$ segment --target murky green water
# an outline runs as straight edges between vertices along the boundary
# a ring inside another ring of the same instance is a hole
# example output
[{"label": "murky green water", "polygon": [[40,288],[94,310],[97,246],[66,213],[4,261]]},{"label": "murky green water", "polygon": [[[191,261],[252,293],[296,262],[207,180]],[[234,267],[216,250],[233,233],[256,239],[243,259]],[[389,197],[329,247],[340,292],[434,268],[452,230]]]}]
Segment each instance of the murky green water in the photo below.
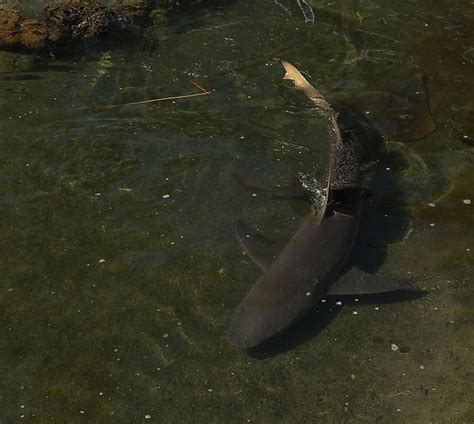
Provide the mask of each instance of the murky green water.
[{"label": "murky green water", "polygon": [[[315,25],[306,24],[296,1],[241,1],[229,5],[185,13],[168,27],[149,34],[160,42],[130,42],[52,59],[0,53],[0,321],[0,422],[197,423],[474,423],[473,283],[474,215],[468,200],[474,201],[473,140],[474,8],[471,1],[362,1],[313,2]],[[360,254],[367,269],[413,276],[426,295],[418,298],[345,299],[343,308],[331,299],[276,342],[250,355],[234,350],[224,339],[230,315],[261,272],[241,252],[233,233],[233,223],[240,217],[274,238],[288,238],[309,209],[305,202],[277,200],[259,193],[256,197],[237,186],[231,176],[234,171],[278,183],[289,182],[297,171],[313,172],[323,182],[328,160],[325,123],[309,114],[307,101],[281,84],[280,57],[298,64],[322,91],[361,92],[378,89],[421,72],[430,76],[430,102],[439,129],[426,139],[408,144],[390,142],[378,166],[380,178],[372,182],[376,197],[366,207],[364,225],[367,248]],[[109,109],[94,106],[196,92],[190,80],[216,91],[211,97]],[[42,2],[30,0],[24,6],[34,11]]]}]

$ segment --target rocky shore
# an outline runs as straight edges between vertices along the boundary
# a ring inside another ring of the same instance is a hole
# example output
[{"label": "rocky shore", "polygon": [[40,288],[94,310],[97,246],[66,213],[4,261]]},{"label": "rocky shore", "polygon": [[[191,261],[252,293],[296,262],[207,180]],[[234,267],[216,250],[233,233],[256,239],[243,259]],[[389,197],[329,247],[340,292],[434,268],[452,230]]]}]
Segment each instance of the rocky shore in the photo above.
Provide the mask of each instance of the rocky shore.
[{"label": "rocky shore", "polygon": [[62,0],[48,3],[37,18],[28,18],[22,15],[22,11],[4,6],[0,6],[0,49],[38,52],[74,43],[89,42],[120,34],[139,36],[144,29],[152,25],[163,25],[170,15],[178,11],[205,2],[201,0],[119,0],[110,5],[106,5],[97,0]]}]

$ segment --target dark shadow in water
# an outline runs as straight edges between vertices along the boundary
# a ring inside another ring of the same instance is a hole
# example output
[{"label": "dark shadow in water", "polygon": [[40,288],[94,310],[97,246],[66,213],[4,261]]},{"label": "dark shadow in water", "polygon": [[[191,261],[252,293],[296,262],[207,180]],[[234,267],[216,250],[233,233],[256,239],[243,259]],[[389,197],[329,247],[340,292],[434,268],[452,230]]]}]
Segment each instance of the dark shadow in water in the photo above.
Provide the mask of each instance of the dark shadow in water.
[{"label": "dark shadow in water", "polygon": [[339,315],[342,310],[343,306],[336,305],[336,300],[341,300],[344,306],[399,303],[420,299],[427,295],[428,291],[416,290],[399,290],[390,293],[356,296],[334,296],[328,299],[326,303],[320,303],[285,332],[274,337],[266,341],[260,345],[247,351],[248,355],[256,359],[267,359],[287,352],[316,336],[334,319]]},{"label": "dark shadow in water", "polygon": [[372,196],[362,207],[360,227],[350,263],[369,273],[376,273],[387,257],[387,245],[402,241],[410,224],[410,218],[407,213],[406,199],[396,175],[401,175],[402,171],[408,167],[407,161],[401,152],[392,151],[384,152],[372,171],[367,184]]},{"label": "dark shadow in water", "polygon": [[247,351],[248,355],[257,359],[263,359],[273,357],[291,350],[297,346],[316,336],[321,331],[340,313],[341,308],[328,303],[322,303],[316,308],[314,308],[286,331],[266,341],[258,346]]},{"label": "dark shadow in water", "polygon": [[337,299],[342,301],[343,305],[371,305],[388,304],[401,303],[420,299],[426,296],[429,292],[424,290],[410,289],[404,289],[391,292],[356,296],[337,296]]}]

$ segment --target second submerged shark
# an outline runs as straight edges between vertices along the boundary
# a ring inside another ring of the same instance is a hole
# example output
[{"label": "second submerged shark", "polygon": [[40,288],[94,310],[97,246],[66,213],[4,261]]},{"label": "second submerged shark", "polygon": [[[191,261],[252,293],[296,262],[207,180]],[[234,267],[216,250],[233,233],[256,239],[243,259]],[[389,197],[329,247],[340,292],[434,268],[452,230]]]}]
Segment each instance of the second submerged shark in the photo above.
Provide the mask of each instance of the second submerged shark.
[{"label": "second submerged shark", "polygon": [[[347,264],[358,233],[361,207],[364,190],[361,184],[361,167],[372,159],[382,139],[380,133],[364,114],[344,106],[337,110],[330,105],[317,89],[313,87],[293,65],[283,60],[282,64],[286,71],[284,79],[291,80],[296,88],[304,92],[329,122],[331,141],[331,157],[328,182],[324,204],[320,211],[309,213],[297,231],[285,246],[270,248],[261,236],[255,234],[240,220],[236,227],[239,242],[264,272],[234,312],[228,334],[229,342],[238,348],[251,348],[285,330],[306,313],[327,294],[371,294],[398,290],[407,286],[406,281],[390,277],[378,278],[354,268],[346,272]],[[258,188],[286,196],[288,191],[254,183],[243,177],[235,176],[240,183],[249,188]],[[424,113],[424,118],[429,124],[424,131],[425,136],[434,129],[434,123]],[[301,195],[304,190],[298,190],[295,195]],[[424,132],[418,129],[418,135]]]}]

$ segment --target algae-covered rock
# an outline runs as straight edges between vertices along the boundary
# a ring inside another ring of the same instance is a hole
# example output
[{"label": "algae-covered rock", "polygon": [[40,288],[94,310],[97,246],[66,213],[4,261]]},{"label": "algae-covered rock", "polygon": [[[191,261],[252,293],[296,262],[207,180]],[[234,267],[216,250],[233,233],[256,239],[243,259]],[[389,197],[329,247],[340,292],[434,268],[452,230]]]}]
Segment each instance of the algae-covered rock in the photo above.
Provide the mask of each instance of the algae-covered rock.
[{"label": "algae-covered rock", "polygon": [[62,28],[63,38],[80,39],[90,39],[98,37],[108,32],[115,31],[120,31],[130,29],[134,26],[132,19],[97,1],[91,0],[87,1],[75,0],[60,1],[49,4],[44,8],[45,21],[48,26],[54,26],[57,28]]},{"label": "algae-covered rock", "polygon": [[21,25],[23,19],[18,12],[12,10],[6,9],[0,9],[0,47],[11,47],[16,45],[20,42],[20,38],[19,34]]},{"label": "algae-covered rock", "polygon": [[41,16],[34,19],[25,19],[21,12],[12,8],[0,7],[0,49],[8,49],[32,51],[38,51],[67,43],[74,43],[86,42],[118,33],[142,34],[145,29],[152,25],[163,25],[167,22],[169,14],[181,9],[204,3],[204,0],[117,0],[109,5],[104,4],[98,0],[55,0],[45,6]]},{"label": "algae-covered rock", "polygon": [[21,27],[19,33],[19,38],[21,45],[27,46],[31,49],[38,50],[45,48],[49,37],[49,32],[45,23],[35,20],[31,19],[27,19],[22,22]]},{"label": "algae-covered rock", "polygon": [[114,9],[95,0],[66,0],[64,1],[56,1],[45,6],[41,19],[25,19],[18,10],[4,8],[0,9],[0,48],[21,50],[40,51],[55,44],[76,41],[85,41],[98,38],[110,33],[127,31],[136,32],[140,26],[138,18],[146,15],[146,1],[142,0],[142,11],[136,12],[141,8],[137,6],[132,13],[129,7],[130,15],[126,14],[126,10]]}]

